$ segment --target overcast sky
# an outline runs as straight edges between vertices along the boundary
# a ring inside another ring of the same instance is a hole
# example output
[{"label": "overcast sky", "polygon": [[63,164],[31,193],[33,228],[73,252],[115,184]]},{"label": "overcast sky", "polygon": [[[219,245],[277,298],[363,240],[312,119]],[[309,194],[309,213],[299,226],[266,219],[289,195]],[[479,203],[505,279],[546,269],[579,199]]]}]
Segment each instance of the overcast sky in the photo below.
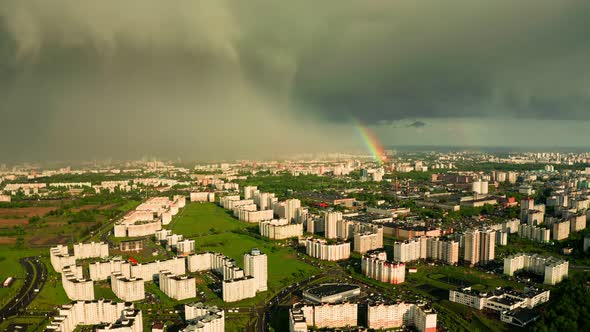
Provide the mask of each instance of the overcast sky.
[{"label": "overcast sky", "polygon": [[338,151],[363,147],[361,139],[353,128],[354,118],[370,126],[386,145],[447,145],[586,146],[590,140],[590,0],[509,0],[388,0],[288,1],[256,0],[240,1],[159,0],[97,1],[63,0],[0,0],[0,160],[41,160],[71,158],[133,158],[145,155],[191,159],[270,157],[292,152]]}]

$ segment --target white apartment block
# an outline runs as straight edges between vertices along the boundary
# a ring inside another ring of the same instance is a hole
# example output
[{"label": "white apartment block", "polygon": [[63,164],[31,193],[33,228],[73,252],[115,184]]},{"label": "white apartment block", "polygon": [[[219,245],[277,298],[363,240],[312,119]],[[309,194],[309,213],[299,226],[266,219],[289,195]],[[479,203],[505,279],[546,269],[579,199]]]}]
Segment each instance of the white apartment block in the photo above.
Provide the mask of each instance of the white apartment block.
[{"label": "white apartment block", "polygon": [[437,324],[437,314],[429,307],[423,303],[409,303],[402,302],[389,304],[383,303],[369,304],[367,312],[367,327],[374,330],[400,328],[403,326],[412,326],[421,332],[435,332]]},{"label": "white apartment block", "polygon": [[255,278],[247,276],[244,277],[230,280],[224,280],[222,283],[222,295],[223,301],[228,302],[233,302],[248,298],[256,297],[257,284]]},{"label": "white apartment block", "polygon": [[100,242],[98,243],[92,242],[90,243],[79,243],[73,245],[74,252],[74,256],[78,259],[97,258],[105,258],[109,256],[109,249],[107,243]]},{"label": "white apartment block", "polygon": [[215,194],[212,192],[191,192],[190,195],[190,201],[193,202],[214,202],[215,200]]},{"label": "white apartment block", "polygon": [[124,277],[129,278],[131,277],[131,265],[129,262],[121,260],[110,260],[106,261],[100,261],[89,264],[89,271],[90,279],[94,281],[98,281],[107,280],[113,273],[120,272]]},{"label": "white apartment block", "polygon": [[554,285],[567,278],[569,263],[564,260],[550,256],[546,257],[535,254],[529,254],[521,253],[504,258],[504,274],[511,276],[513,276],[516,271],[523,270],[528,271],[539,275],[544,276],[544,284]]},{"label": "white apartment block", "polygon": [[321,239],[306,239],[306,253],[310,256],[321,260],[334,261],[349,259],[351,250],[351,246],[349,242],[342,242],[333,244],[329,244],[328,241]]},{"label": "white apartment block", "polygon": [[261,236],[274,240],[279,240],[302,236],[303,234],[303,224],[300,223],[296,224],[291,224],[285,219],[273,220],[259,222],[259,231]]},{"label": "white apartment block", "polygon": [[256,192],[258,193],[254,193],[253,199],[259,210],[267,210],[272,209],[273,205],[277,202],[277,198],[276,198],[274,193],[268,193]]},{"label": "white apartment block", "polygon": [[84,278],[82,271],[82,266],[71,265],[63,268],[61,272],[62,280],[62,285],[68,298],[75,301],[80,300],[94,300],[94,283],[92,280]]},{"label": "white apartment block", "polygon": [[551,233],[550,229],[535,226],[531,226],[524,224],[519,225],[519,230],[518,232],[520,237],[526,238],[536,242],[546,243],[551,240]]},{"label": "white apartment block", "polygon": [[252,223],[255,223],[268,220],[272,220],[274,216],[274,210],[264,210],[256,211],[256,205],[251,205],[255,208],[252,210],[240,209],[237,216],[239,220]]},{"label": "white apartment block", "polygon": [[482,263],[484,264],[495,259],[495,247],[496,231],[492,229],[471,229],[465,232],[464,246],[465,250],[464,256],[464,260],[468,262],[472,265]]},{"label": "white apartment block", "polygon": [[361,262],[361,269],[363,274],[369,278],[383,282],[393,284],[400,284],[405,282],[405,264],[403,263],[391,262],[387,261],[387,257],[385,252],[375,252],[363,256]]},{"label": "white apartment block", "polygon": [[514,218],[516,219],[512,219],[505,221],[507,222],[502,223],[502,231],[507,232],[511,234],[517,233],[519,229],[520,221],[521,220]]},{"label": "white apartment block", "polygon": [[162,229],[154,233],[156,240],[161,242],[166,240],[167,237],[173,234],[171,230],[166,229]]},{"label": "white apartment block", "polygon": [[195,241],[193,240],[185,239],[185,240],[178,242],[176,247],[177,249],[177,254],[182,256],[186,256],[194,253],[195,249]]},{"label": "white apartment block", "polygon": [[229,196],[225,196],[220,198],[220,205],[224,208],[228,210],[233,210],[235,208],[246,205],[253,205],[254,201],[251,199],[246,199],[242,200],[238,195],[231,195]]},{"label": "white apartment block", "polygon": [[129,328],[124,330],[127,332],[142,332],[143,328],[141,311],[134,308],[133,304],[122,302],[118,303],[107,300],[99,300],[95,301],[79,301],[59,307],[57,316],[54,316],[45,330],[47,332],[72,332],[79,326],[106,324],[125,323]]},{"label": "white apartment block", "polygon": [[501,246],[506,246],[508,243],[508,233],[503,231],[496,231],[496,237],[495,241],[496,245]]},{"label": "white apartment block", "polygon": [[179,276],[169,271],[164,270],[159,273],[159,286],[160,290],[170,297],[177,300],[182,300],[196,297],[196,282],[194,277],[184,276]]},{"label": "white apartment block", "polygon": [[255,248],[243,257],[245,266],[244,270],[239,268],[232,259],[222,254],[209,252],[187,256],[187,264],[189,272],[212,271],[222,276],[222,296],[224,301],[229,302],[238,301],[247,298],[255,297],[257,292],[266,290],[267,286],[267,264],[267,256]]},{"label": "white apartment block", "polygon": [[111,276],[111,288],[114,294],[119,298],[125,301],[130,301],[128,302],[143,300],[145,297],[145,288],[143,279],[133,278],[129,278],[125,277],[122,273],[118,272],[114,272]]},{"label": "white apartment block", "polygon": [[295,307],[295,306],[289,310],[289,332],[306,332],[308,331],[307,327],[307,323],[305,317],[301,308]]},{"label": "white apartment block", "polygon": [[319,328],[332,328],[353,327],[358,325],[358,303],[342,303],[340,304],[295,304],[294,306],[295,310],[299,310],[303,313],[303,317],[307,326]]},{"label": "white apartment block", "polygon": [[207,306],[201,303],[196,303],[192,304],[184,304],[185,318],[189,325],[180,331],[184,332],[225,332],[225,327],[224,323],[225,319],[224,311],[216,306]]},{"label": "white apartment block", "polygon": [[354,252],[363,254],[369,251],[378,249],[383,248],[383,228],[379,228],[377,232],[373,233],[373,232],[358,233],[354,235]]},{"label": "white apartment block", "polygon": [[174,257],[167,260],[161,261],[157,260],[153,262],[143,264],[131,265],[130,268],[130,277],[143,279],[145,281],[152,281],[155,276],[159,275],[160,271],[168,271],[175,275],[184,275],[186,272],[186,266],[185,259],[181,257]]},{"label": "white apartment block", "polygon": [[338,238],[338,234],[337,230],[338,226],[338,221],[341,221],[343,217],[341,212],[324,212],[322,216],[324,225],[324,234],[325,238],[330,239],[334,239]]},{"label": "white apartment block", "polygon": [[280,205],[277,215],[281,218],[287,219],[290,223],[296,219],[297,214],[297,210],[301,208],[301,203],[299,199],[287,199],[284,203],[284,205]]},{"label": "white apartment block", "polygon": [[257,291],[266,291],[268,278],[267,272],[268,258],[266,254],[262,254],[259,249],[253,248],[250,253],[244,255],[244,272],[245,276],[249,276],[254,277],[257,289]]},{"label": "white apartment block", "polygon": [[255,193],[258,189],[257,186],[246,186],[243,188],[244,194],[244,199],[253,199],[254,195],[254,191]]},{"label": "white apartment block", "polygon": [[154,234],[154,233],[162,228],[162,221],[159,219],[155,219],[151,221],[138,222],[131,224],[115,224],[114,231],[115,237],[140,237]]},{"label": "white apartment block", "polygon": [[179,234],[171,234],[165,237],[166,248],[171,249],[176,248],[178,243],[184,239],[183,235]]},{"label": "white apartment block", "polygon": [[52,266],[56,272],[61,273],[64,267],[74,265],[76,264],[76,257],[68,254],[68,247],[63,245],[58,245],[55,247],[50,247],[50,259]]},{"label": "white apartment block", "polygon": [[565,220],[567,221],[557,222],[552,224],[552,234],[553,240],[558,241],[563,240],[568,238],[570,233],[570,229],[571,225],[569,220]]},{"label": "white apartment block", "polygon": [[544,221],[545,211],[543,210],[528,210],[526,220],[528,225],[538,225],[543,224],[545,220]]},{"label": "white apartment block", "polygon": [[421,237],[399,242],[395,242],[393,246],[393,260],[397,262],[401,262],[403,263],[427,258],[427,237]]},{"label": "white apartment block", "polygon": [[581,214],[577,215],[574,215],[569,218],[570,224],[570,233],[577,232],[582,230],[586,228],[587,219],[586,214]]},{"label": "white apartment block", "polygon": [[187,267],[190,272],[197,272],[213,270],[219,274],[223,274],[224,268],[226,266],[233,266],[234,261],[230,258],[220,253],[207,252],[205,253],[201,253],[187,256]]},{"label": "white apartment block", "polygon": [[243,221],[245,221],[241,219],[244,219],[250,216],[246,214],[250,212],[255,212],[257,211],[257,207],[255,204],[251,203],[252,204],[248,204],[236,206],[232,209],[233,215],[235,217]]},{"label": "white apartment block", "polygon": [[114,230],[115,237],[135,237],[151,235],[162,229],[162,225],[169,224],[173,216],[179,212],[179,209],[185,206],[186,200],[184,196],[174,196],[173,201],[166,197],[154,197],[147,200],[141,204],[134,210],[129,212],[120,220],[115,223]]},{"label": "white apartment block", "polygon": [[437,237],[420,237],[409,240],[394,243],[393,248],[393,260],[397,262],[409,262],[421,259],[430,259],[444,262],[451,265],[457,264],[459,260],[459,255],[460,251],[459,246],[459,242],[451,240],[444,240]]},{"label": "white apartment block", "polygon": [[459,260],[460,250],[459,246],[459,242],[451,240],[442,240],[437,237],[432,238],[427,238],[427,258],[439,261],[442,261],[450,265],[454,265],[458,264]]}]

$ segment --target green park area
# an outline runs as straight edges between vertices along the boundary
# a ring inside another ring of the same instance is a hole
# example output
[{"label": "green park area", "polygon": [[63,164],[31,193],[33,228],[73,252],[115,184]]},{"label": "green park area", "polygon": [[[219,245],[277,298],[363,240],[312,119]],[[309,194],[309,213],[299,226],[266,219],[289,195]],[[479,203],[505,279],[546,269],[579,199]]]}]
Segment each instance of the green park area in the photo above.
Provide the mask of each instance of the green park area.
[{"label": "green park area", "polygon": [[3,282],[6,278],[11,277],[15,278],[15,280],[11,286],[7,288],[0,287],[0,306],[4,305],[6,301],[12,298],[13,295],[16,294],[23,284],[23,280],[26,274],[25,268],[20,264],[19,259],[23,257],[32,256],[36,256],[42,254],[42,250],[36,249],[16,249],[10,245],[0,245],[0,282]]},{"label": "green park area", "polygon": [[192,238],[200,237],[218,233],[226,233],[235,230],[245,229],[249,226],[247,223],[241,222],[235,219],[225,210],[211,203],[189,203],[173,219],[172,223],[168,228],[172,229],[175,234],[183,234],[185,237]]}]

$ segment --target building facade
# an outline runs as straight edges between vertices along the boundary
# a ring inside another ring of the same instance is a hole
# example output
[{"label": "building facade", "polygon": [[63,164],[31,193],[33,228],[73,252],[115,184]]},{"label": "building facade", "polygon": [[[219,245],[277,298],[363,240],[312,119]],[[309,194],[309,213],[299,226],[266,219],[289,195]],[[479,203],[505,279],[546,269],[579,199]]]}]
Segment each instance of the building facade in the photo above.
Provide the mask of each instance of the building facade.
[{"label": "building facade", "polygon": [[568,274],[569,263],[564,260],[549,256],[549,257],[542,256],[535,254],[529,254],[521,253],[504,258],[504,274],[511,276],[513,276],[515,272],[522,270],[528,271],[544,277],[544,284],[554,285],[567,278]]},{"label": "building facade", "polygon": [[338,243],[330,244],[325,240],[321,239],[306,239],[306,253],[310,256],[321,260],[334,261],[349,259],[350,255],[351,247],[349,242],[342,242]]}]

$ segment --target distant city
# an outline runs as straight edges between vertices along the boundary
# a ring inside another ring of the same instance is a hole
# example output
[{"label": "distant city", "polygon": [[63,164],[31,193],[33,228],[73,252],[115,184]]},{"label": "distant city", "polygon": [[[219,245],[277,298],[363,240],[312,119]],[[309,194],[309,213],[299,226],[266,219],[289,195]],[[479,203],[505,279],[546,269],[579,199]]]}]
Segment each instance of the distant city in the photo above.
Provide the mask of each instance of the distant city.
[{"label": "distant city", "polygon": [[79,167],[46,168],[35,164],[1,165],[0,178],[0,249],[4,259],[1,320],[3,328],[68,332],[89,326],[98,331],[307,331],[313,329],[359,330],[408,329],[422,332],[472,330],[508,331],[518,328],[536,331],[567,307],[571,297],[578,298],[581,311],[590,286],[590,234],[587,224],[590,213],[590,152],[531,152],[503,153],[386,150],[374,144],[370,155],[330,154],[302,160],[246,161],[192,164],[153,160],[89,163]]}]

